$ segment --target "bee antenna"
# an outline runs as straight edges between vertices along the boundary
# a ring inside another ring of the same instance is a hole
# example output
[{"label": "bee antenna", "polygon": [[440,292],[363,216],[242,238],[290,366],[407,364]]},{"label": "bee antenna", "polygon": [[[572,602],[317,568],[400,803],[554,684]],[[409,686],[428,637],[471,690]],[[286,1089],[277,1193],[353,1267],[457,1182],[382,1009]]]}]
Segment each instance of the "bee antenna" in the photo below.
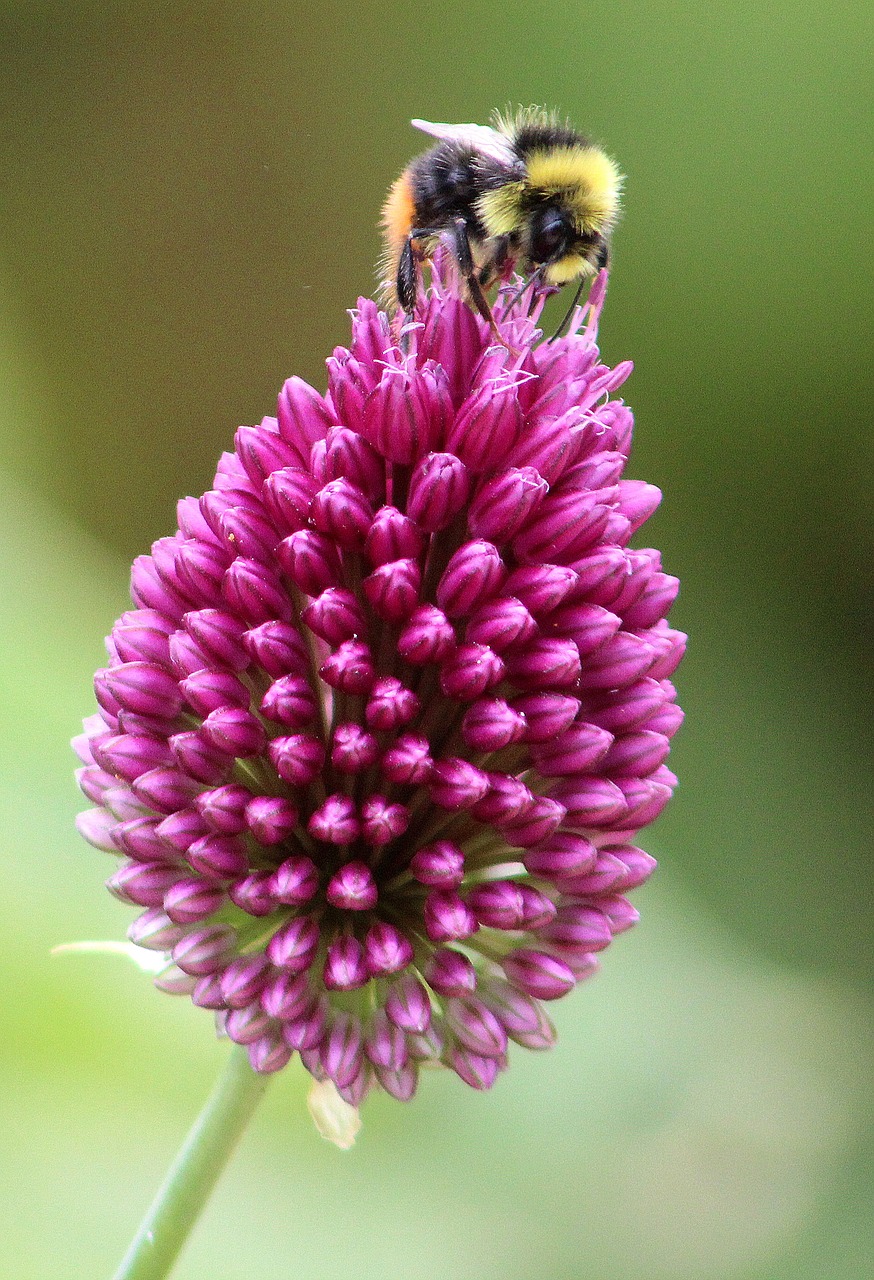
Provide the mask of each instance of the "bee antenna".
[{"label": "bee antenna", "polygon": [[564,330],[569,324],[573,314],[579,302],[586,281],[582,277],[577,288],[572,302],[558,327],[548,340],[550,343],[562,336]]}]

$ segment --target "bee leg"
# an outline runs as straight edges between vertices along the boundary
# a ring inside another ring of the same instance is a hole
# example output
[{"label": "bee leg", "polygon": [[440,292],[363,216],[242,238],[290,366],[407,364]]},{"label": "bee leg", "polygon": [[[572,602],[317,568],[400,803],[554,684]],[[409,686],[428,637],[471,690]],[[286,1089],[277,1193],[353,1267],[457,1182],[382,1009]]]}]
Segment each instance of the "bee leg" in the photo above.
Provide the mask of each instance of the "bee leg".
[{"label": "bee leg", "polygon": [[417,273],[415,257],[412,245],[413,237],[409,236],[406,241],[399,257],[396,284],[397,295],[402,309],[409,317],[413,314],[417,290]]},{"label": "bee leg", "polygon": [[464,218],[455,218],[453,225],[453,245],[460,272],[464,278],[472,300],[479,313],[488,324],[494,337],[503,345],[507,345],[499,330],[481,284],[477,276],[466,225]]}]

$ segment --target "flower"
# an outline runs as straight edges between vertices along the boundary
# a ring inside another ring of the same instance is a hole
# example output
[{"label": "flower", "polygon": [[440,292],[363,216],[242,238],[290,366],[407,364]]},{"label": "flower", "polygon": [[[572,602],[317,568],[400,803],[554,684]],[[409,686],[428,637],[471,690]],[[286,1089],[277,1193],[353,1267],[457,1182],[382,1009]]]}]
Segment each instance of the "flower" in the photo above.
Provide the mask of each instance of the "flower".
[{"label": "flower", "polygon": [[633,841],[665,806],[676,780],[663,763],[682,716],[670,681],[685,640],[663,620],[679,586],[654,551],[627,545],[661,500],[655,487],[624,478],[633,414],[615,394],[632,367],[602,365],[595,339],[607,278],[602,272],[567,336],[542,343],[534,289],[497,304],[503,347],[438,272],[414,317],[400,332],[368,299],[353,314],[352,345],[329,358],[327,395],[292,377],[280,393],[277,416],[239,429],[208,493],[178,503],[178,530],[132,566],[133,609],[119,617],[108,640],[109,665],[94,677],[99,708],[77,741],[80,787],[96,807],[79,818],[85,839],[121,859],[107,885],[118,898],[144,909],[128,931],[133,944],[168,955],[156,985],[214,1011],[221,1030],[247,1049],[256,1072],[277,1072],[296,1052],[317,1081],[330,1081],[353,1107],[376,1084],[403,1101],[414,1093],[421,1064],[442,1062],[475,1089],[488,1089],[507,1062],[508,1040],[540,1050],[555,1039],[544,1006],[596,971],[599,952],[638,918],[624,894],[647,879],[655,864]]}]

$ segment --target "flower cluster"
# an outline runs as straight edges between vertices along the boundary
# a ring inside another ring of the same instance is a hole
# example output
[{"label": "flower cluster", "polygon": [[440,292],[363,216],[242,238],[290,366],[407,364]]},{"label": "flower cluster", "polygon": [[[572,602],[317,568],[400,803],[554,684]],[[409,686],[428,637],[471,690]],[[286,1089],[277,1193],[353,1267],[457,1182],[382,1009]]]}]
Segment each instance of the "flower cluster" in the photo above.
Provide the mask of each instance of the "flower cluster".
[{"label": "flower cluster", "polygon": [[657,488],[624,478],[633,414],[614,394],[631,369],[601,364],[595,336],[607,278],[603,272],[567,337],[541,343],[533,292],[497,304],[504,346],[439,277],[401,333],[370,300],[358,303],[351,345],[330,357],[325,396],[295,377],[284,384],[276,417],[237,431],[234,452],[221,457],[212,491],[178,503],[178,530],[132,566],[133,610],[122,614],[108,639],[109,665],[94,678],[99,709],[77,741],[81,788],[95,806],[79,819],[83,836],[121,859],[108,884],[115,896],[144,909],[129,929],[132,942],[168,955],[157,985],[215,1011],[221,1030],[247,1050],[258,1072],[279,1071],[296,1050],[308,1070],[356,1106],[374,1084],[408,1100],[424,1063],[444,1063],[475,1089],[489,1088],[506,1062],[508,1041],[546,1049],[555,1033],[543,1006],[595,971],[599,952],[638,918],[624,894],[647,878],[655,862],[633,842],[664,806],[676,781],[664,762],[681,717],[671,679],[685,640],[663,620],[679,586],[652,549],[629,550],[629,541],[659,503]]}]

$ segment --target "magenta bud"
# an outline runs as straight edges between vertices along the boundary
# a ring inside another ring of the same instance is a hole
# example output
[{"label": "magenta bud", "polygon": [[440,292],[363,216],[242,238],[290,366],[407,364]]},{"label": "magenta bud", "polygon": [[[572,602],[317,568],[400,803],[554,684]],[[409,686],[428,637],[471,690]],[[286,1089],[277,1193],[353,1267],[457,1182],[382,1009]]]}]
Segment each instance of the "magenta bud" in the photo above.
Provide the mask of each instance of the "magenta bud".
[{"label": "magenta bud", "polygon": [[549,796],[535,796],[530,804],[520,816],[503,821],[500,825],[501,833],[506,843],[515,848],[529,848],[550,837],[565,819],[566,811],[561,803]]},{"label": "magenta bud", "polygon": [[497,592],[506,577],[506,571],[497,548],[490,542],[479,540],[466,543],[452,556],[437,586],[436,593],[437,603],[448,617],[464,616]]},{"label": "magenta bud", "polygon": [[90,745],[95,763],[108,773],[129,783],[158,767],[170,765],[174,759],[167,743],[151,737],[122,734],[97,740],[92,738]]},{"label": "magenta bud", "polygon": [[570,832],[557,831],[542,843],[526,850],[523,860],[526,868],[531,874],[551,880],[577,876],[587,874],[594,865],[597,855],[597,849],[590,841],[581,835]]},{"label": "magenta bud", "polygon": [[407,509],[410,517],[419,528],[429,533],[437,532],[448,526],[465,505],[470,489],[470,481],[466,466],[459,458],[450,453],[431,453],[421,459],[414,468],[411,479]]},{"label": "magenta bud", "polygon": [[131,789],[138,800],[148,807],[160,813],[169,814],[190,804],[192,800],[199,790],[199,784],[175,768],[163,766],[139,775],[131,784]]},{"label": "magenta bud", "polygon": [[424,1033],[429,1027],[431,1020],[431,1008],[426,989],[411,973],[403,976],[394,983],[390,989],[385,1002],[385,1010],[392,1023],[403,1031],[415,1033]]},{"label": "magenta bud", "polygon": [[450,888],[440,888],[430,890],[423,908],[423,918],[427,935],[433,942],[441,942],[461,940],[470,936],[478,930],[477,919],[470,907],[463,901],[455,890]]},{"label": "magenta bud", "polygon": [[629,887],[626,883],[628,870],[624,862],[614,855],[612,851],[600,850],[595,862],[588,872],[567,878],[560,883],[563,894],[588,898],[612,893]]},{"label": "magenta bud", "polygon": [[381,762],[381,772],[388,781],[398,783],[423,783],[430,777],[433,764],[428,739],[421,735],[405,734],[397,738],[394,746],[385,753]]},{"label": "magenta bud", "polygon": [[408,1101],[414,1096],[418,1081],[418,1072],[415,1065],[411,1064],[398,1071],[376,1067],[375,1072],[377,1079],[384,1090],[397,1100],[402,1101]]},{"label": "magenta bud", "polygon": [[321,772],[325,759],[325,751],[320,741],[310,734],[294,734],[273,739],[268,745],[268,754],[280,777],[293,786],[308,786]]},{"label": "magenta bud", "polygon": [[224,900],[224,892],[217,886],[205,882],[197,877],[189,876],[177,879],[168,889],[164,897],[163,906],[166,913],[171,920],[179,924],[195,923],[207,918],[220,908]]},{"label": "magenta bud", "polygon": [[228,895],[233,903],[243,911],[255,917],[262,917],[270,914],[275,910],[277,905],[270,891],[272,872],[265,870],[261,870],[249,874],[237,880],[228,887]]},{"label": "magenta bud", "polygon": [[468,894],[468,904],[481,925],[502,930],[514,930],[522,927],[525,913],[522,886],[511,880],[485,882],[473,887]]},{"label": "magenta bud", "polygon": [[245,811],[245,823],[251,833],[259,843],[268,847],[279,843],[286,838],[297,825],[298,817],[297,811],[290,801],[282,797],[256,796],[248,801]]},{"label": "magenta bud", "polygon": [[582,603],[567,603],[540,620],[542,629],[547,634],[551,633],[568,637],[574,641],[582,657],[586,658],[614,635],[622,625],[620,617],[598,605]]},{"label": "magenta bud", "polygon": [[241,1009],[259,999],[262,990],[271,971],[271,965],[264,954],[254,954],[236,958],[227,965],[221,976],[221,992],[226,1005],[233,1009]]},{"label": "magenta bud", "polygon": [[289,905],[300,905],[311,900],[319,888],[319,875],[315,865],[309,858],[303,855],[293,855],[284,861],[272,875],[269,885],[269,891],[275,901]]},{"label": "magenta bud", "polygon": [[511,708],[504,699],[489,698],[479,700],[470,706],[463,716],[461,727],[462,735],[466,744],[475,750],[489,752],[496,751],[523,738],[526,730],[525,717]]},{"label": "magenta bud", "polygon": [[362,1031],[359,1019],[346,1011],[336,1010],[331,1017],[325,1034],[322,1040],[320,1052],[321,1063],[328,1077],[339,1087],[347,1087],[359,1073],[362,1063]]},{"label": "magenta bud", "polygon": [[374,567],[398,560],[410,559],[417,560],[424,547],[424,538],[420,528],[396,508],[391,506],[384,506],[377,511],[368,530],[365,546],[366,554]]},{"label": "magenta bud", "polygon": [[107,887],[113,895],[123,901],[146,907],[159,907],[163,905],[165,893],[179,879],[179,870],[164,863],[150,863],[130,862],[122,865],[106,882]]},{"label": "magenta bud", "polygon": [[136,945],[151,950],[167,952],[185,935],[184,929],[172,921],[161,908],[149,908],[132,922],[127,931],[128,939]]},{"label": "magenta bud", "polygon": [[208,665],[227,669],[233,672],[244,671],[249,664],[249,657],[242,642],[243,628],[239,621],[231,615],[218,609],[203,609],[186,613],[183,620],[186,631],[208,658]]},{"label": "magenta bud", "polygon": [[468,995],[475,990],[477,983],[476,971],[471,961],[459,952],[445,947],[433,952],[427,964],[424,974],[426,980],[433,990],[444,997]]},{"label": "magenta bud", "polygon": [[322,451],[321,468],[322,484],[341,478],[347,479],[363,493],[373,495],[381,495],[385,481],[385,469],[383,461],[372,447],[358,433],[343,426],[337,426],[330,429],[326,438],[315,445],[311,457],[311,466],[318,450]]},{"label": "magenta bud", "polygon": [[288,728],[297,729],[304,728],[313,721],[317,710],[315,698],[306,678],[302,675],[290,674],[275,680],[262,698],[260,710],[267,718]]},{"label": "magenta bud", "polygon": [[464,873],[465,860],[463,852],[457,845],[445,840],[440,840],[417,851],[410,862],[410,870],[418,882],[429,887],[454,888],[461,883]]},{"label": "magenta bud", "polygon": [[639,920],[639,913],[626,898],[619,896],[609,896],[599,900],[599,909],[603,911],[608,920],[612,934],[616,936],[634,926]]},{"label": "magenta bud", "polygon": [[389,843],[404,833],[410,823],[410,813],[405,805],[398,803],[390,803],[383,796],[372,795],[361,805],[361,833],[364,840],[372,846],[380,847]]},{"label": "magenta bud", "polygon": [[420,702],[415,694],[394,677],[378,677],[373,686],[365,710],[365,719],[370,728],[381,730],[391,730],[404,726],[417,716],[420,710]]},{"label": "magenta bud", "polygon": [[613,736],[597,726],[584,723],[575,722],[549,742],[533,744],[531,754],[537,771],[544,777],[562,777],[591,772],[605,759],[613,741]]},{"label": "magenta bud", "polygon": [[574,830],[586,830],[590,828],[609,826],[618,821],[624,821],[628,811],[628,807],[623,791],[614,783],[605,779],[585,777],[560,780],[551,787],[551,795],[563,804],[567,811],[564,825]]},{"label": "magenta bud", "polygon": [[293,974],[286,971],[278,971],[268,977],[260,996],[261,1007],[268,1016],[275,1019],[287,1020],[304,1012],[312,1006],[313,998],[308,976],[301,974]]},{"label": "magenta bud", "polygon": [[484,797],[489,789],[489,780],[487,775],[479,768],[460,758],[449,758],[434,763],[431,772],[429,787],[433,802],[443,808],[452,810],[469,808]]},{"label": "magenta bud", "polygon": [[501,653],[515,645],[521,645],[531,640],[537,632],[537,625],[527,608],[518,599],[502,596],[487,602],[474,609],[467,626],[466,639],[470,642],[486,645]]},{"label": "magenta bud", "polygon": [[282,1031],[286,1045],[303,1053],[311,1050],[321,1042],[327,1025],[329,1007],[327,999],[324,997],[308,1008],[284,1021]]},{"label": "magenta bud", "polygon": [[456,417],[447,437],[447,447],[460,458],[469,469],[475,472],[492,471],[501,460],[507,458],[517,441],[522,427],[522,414],[518,398],[518,387],[510,381],[501,385],[495,380],[481,387],[468,396]]},{"label": "magenta bud", "polygon": [[123,662],[142,661],[166,666],[169,661],[169,649],[168,638],[173,629],[172,625],[152,610],[138,610],[124,615],[113,627],[111,638],[119,659]]},{"label": "magenta bud", "polygon": [[564,901],[558,910],[554,920],[539,930],[539,938],[552,947],[570,947],[579,952],[592,953],[606,948],[613,937],[607,916],[595,907],[579,903]]},{"label": "magenta bud", "polygon": [[441,443],[451,414],[451,408],[442,368],[412,371],[388,366],[368,397],[361,428],[379,452],[389,461],[410,465]]},{"label": "magenta bud", "polygon": [[477,1054],[459,1045],[450,1050],[447,1059],[448,1063],[464,1082],[474,1089],[485,1091],[492,1087],[501,1068],[497,1057],[485,1057]]},{"label": "magenta bud", "polygon": [[134,560],[130,576],[130,592],[134,603],[138,608],[153,610],[166,617],[176,620],[180,619],[188,607],[188,602],[184,596],[167,585],[162,579],[151,556],[141,555]]},{"label": "magenta bud", "polygon": [[530,809],[534,800],[532,793],[520,780],[511,775],[492,772],[487,775],[489,786],[488,792],[472,809],[473,816],[479,821],[496,825],[501,828],[504,824],[520,820]]},{"label": "magenta bud", "polygon": [[334,732],[331,754],[331,761],[334,767],[342,773],[353,775],[371,766],[378,757],[379,747],[376,738],[354,722],[345,722],[337,725]]},{"label": "magenta bud", "polygon": [[670,678],[685,653],[688,638],[684,633],[668,627],[663,621],[646,632],[646,638],[655,653],[655,658],[647,673],[653,678],[659,680]]},{"label": "magenta bud", "polygon": [[576,982],[573,972],[567,964],[557,958],[531,949],[524,948],[513,951],[503,960],[502,965],[507,978],[524,992],[538,999],[547,1000],[557,999],[571,990]]},{"label": "magenta bud", "polygon": [[118,825],[114,815],[102,808],[95,808],[84,812],[77,815],[75,821],[76,829],[85,840],[94,847],[107,852],[118,852],[120,848],[115,839],[115,830]]},{"label": "magenta bud", "polygon": [[169,743],[176,762],[182,772],[202,783],[214,786],[224,781],[233,766],[233,760],[226,752],[217,747],[199,730],[191,730],[171,736]]},{"label": "magenta bud", "polygon": [[337,871],[328,883],[326,894],[328,902],[339,909],[351,911],[364,911],[375,907],[378,897],[378,890],[370,869],[365,863],[356,860],[348,862]]},{"label": "magenta bud", "polygon": [[280,677],[290,673],[299,674],[307,668],[309,656],[305,643],[298,632],[291,624],[279,621],[266,622],[246,632],[243,638],[245,646],[253,661],[260,665],[271,677]]},{"label": "magenta bud", "polygon": [[509,653],[506,658],[506,677],[520,689],[531,691],[571,688],[576,685],[581,673],[581,662],[579,652],[573,641],[567,639],[539,637],[518,652]]},{"label": "magenta bud", "polygon": [[294,973],[301,973],[309,967],[315,956],[319,939],[319,929],[315,921],[309,916],[298,916],[289,921],[274,933],[267,944],[266,954],[271,963],[278,968]]},{"label": "magenta bud", "polygon": [[108,669],[105,673],[105,679],[109,689],[121,708],[142,715],[173,720],[182,708],[183,700],[176,680],[159,667],[146,662],[133,661]]},{"label": "magenta bud", "polygon": [[279,535],[268,518],[248,505],[231,506],[223,512],[220,518],[220,523],[226,544],[238,555],[250,560],[267,564],[272,563],[273,555]]},{"label": "magenta bud", "polygon": [[292,614],[291,603],[286,592],[275,575],[258,561],[240,557],[235,560],[225,573],[222,589],[225,599],[237,616],[243,618],[250,628],[275,619],[290,621]]},{"label": "magenta bud", "polygon": [[281,541],[276,550],[277,558],[283,570],[300,590],[309,595],[316,596],[329,587],[335,585],[341,580],[342,572],[338,551],[334,542],[325,535],[309,529],[304,529],[296,532]]},{"label": "magenta bud", "polygon": [[366,1029],[364,1043],[364,1050],[368,1058],[375,1066],[385,1068],[396,1072],[402,1070],[407,1064],[409,1056],[404,1032],[390,1021],[383,1009],[377,1009],[371,1016]]},{"label": "magenta bud", "polygon": [[178,810],[164,818],[157,827],[156,833],[163,845],[165,852],[174,850],[184,854],[194,841],[208,834],[208,828],[203,818],[194,806],[186,809]]},{"label": "magenta bud", "polygon": [[177,942],[173,948],[173,961],[186,973],[199,976],[214,972],[223,967],[232,954],[236,938],[235,931],[228,925],[207,925],[188,933]]},{"label": "magenta bud", "polygon": [[323,972],[323,978],[326,989],[343,991],[356,989],[366,984],[370,976],[365,962],[364,949],[360,941],[352,935],[345,935],[334,939],[328,946]]},{"label": "magenta bud", "polygon": [[266,736],[264,728],[260,721],[253,713],[240,707],[223,707],[209,713],[202,725],[202,732],[212,745],[229,756],[245,758],[257,755],[262,751],[266,743]]},{"label": "magenta bud", "polygon": [[441,610],[430,604],[423,604],[414,611],[398,638],[398,651],[410,664],[421,665],[430,662],[439,662],[449,657],[456,648],[456,637],[452,625]]},{"label": "magenta bud", "polygon": [[659,506],[662,496],[661,490],[655,486],[641,481],[629,480],[620,480],[619,485],[619,510],[630,522],[632,535],[646,522]]},{"label": "magenta bud", "polygon": [[319,670],[319,675],[330,686],[343,692],[355,694],[366,694],[373,685],[375,678],[375,670],[369,648],[363,642],[356,640],[348,640],[339,645],[335,652],[323,663]]},{"label": "magenta bud", "polygon": [[410,559],[401,559],[381,564],[363,581],[363,591],[373,611],[380,617],[395,624],[402,622],[414,612],[420,601],[421,571],[417,561]]},{"label": "magenta bud", "polygon": [[221,881],[234,879],[244,874],[248,867],[248,857],[245,844],[240,837],[209,835],[194,841],[188,849],[186,856],[192,868],[208,878]]},{"label": "magenta bud", "polygon": [[601,762],[600,771],[613,777],[630,776],[646,777],[661,765],[668,756],[670,749],[670,739],[664,735],[650,730],[640,730],[626,734],[616,739]]},{"label": "magenta bud", "polygon": [[292,377],[285,382],[278,398],[277,413],[277,422],[280,435],[291,447],[301,464],[308,466],[310,450],[315,441],[323,439],[334,422],[333,416],[323,397],[299,377]]},{"label": "magenta bud", "polygon": [[462,702],[473,701],[500,682],[509,667],[500,656],[487,646],[478,644],[461,644],[456,651],[441,667],[440,678],[441,689],[446,696]]},{"label": "magenta bud", "polygon": [[668,702],[661,709],[646,722],[646,728],[664,735],[669,738],[673,736],[684,721],[684,714],[681,708],[674,702]]},{"label": "magenta bud", "polygon": [[276,470],[266,479],[262,492],[266,508],[281,535],[288,535],[306,527],[311,503],[317,489],[317,485],[310,473],[298,468],[290,466]]},{"label": "magenta bud", "polygon": [[460,1044],[475,1054],[491,1058],[499,1057],[505,1053],[507,1046],[506,1030],[492,1011],[473,994],[447,999],[445,1011],[447,1025]]},{"label": "magenta bud", "polygon": [[407,938],[392,925],[386,922],[379,921],[372,925],[365,936],[364,943],[365,957],[369,973],[374,976],[398,972],[406,968],[413,958],[413,949]]},{"label": "magenta bud", "polygon": [[307,829],[314,838],[336,845],[344,845],[355,839],[360,831],[360,824],[353,801],[348,796],[341,794],[333,794],[328,797],[309,819]]},{"label": "magenta bud", "polygon": [[235,451],[250,480],[259,489],[270,475],[281,468],[292,465],[297,459],[297,455],[275,430],[270,430],[264,427],[240,426],[235,435]]},{"label": "magenta bud", "polygon": [[577,573],[571,568],[549,563],[522,566],[512,571],[504,585],[505,593],[520,600],[536,618],[557,608],[574,590],[577,582]]},{"label": "magenta bud", "polygon": [[315,528],[338,545],[350,549],[362,548],[374,514],[371,504],[362,492],[347,478],[339,478],[325,485],[313,498],[310,511],[310,517]]},{"label": "magenta bud", "polygon": [[333,646],[365,633],[367,625],[361,605],[353,593],[343,588],[332,587],[325,590],[302,611],[302,619],[314,633]]},{"label": "magenta bud", "polygon": [[237,677],[228,672],[220,672],[207,669],[194,672],[180,682],[180,688],[189,705],[198,714],[204,717],[214,710],[227,706],[232,706],[248,709],[251,696],[247,688]]},{"label": "magenta bud", "polygon": [[195,806],[210,830],[220,834],[237,835],[246,829],[246,806],[253,796],[248,789],[238,784],[231,784],[200,793],[195,799]]},{"label": "magenta bud", "polygon": [[192,994],[192,1001],[197,1007],[219,1011],[225,1008],[224,999],[221,992],[221,970],[208,973],[195,980],[196,984]]},{"label": "magenta bud", "polygon": [[653,646],[645,639],[624,631],[619,631],[596,652],[587,658],[581,673],[581,686],[586,689],[613,689],[629,685],[651,671],[655,654]]},{"label": "magenta bud", "polygon": [[237,1044],[251,1046],[261,1042],[267,1034],[269,1027],[269,1020],[256,1004],[233,1009],[223,1014],[221,1019],[225,1034]]},{"label": "magenta bud", "polygon": [[649,719],[662,709],[669,695],[658,681],[646,677],[622,690],[603,694],[595,690],[588,700],[584,713],[586,718],[617,734],[629,732],[639,728],[649,727]]},{"label": "magenta bud", "polygon": [[570,696],[556,693],[543,692],[522,695],[514,699],[511,705],[516,712],[524,717],[525,725],[524,740],[531,743],[540,743],[545,742],[558,735],[571,725],[580,709],[580,701]]},{"label": "magenta bud", "polygon": [[468,517],[468,525],[474,536],[498,543],[508,542],[515,535],[537,508],[550,489],[546,481],[533,467],[509,469],[488,480],[479,489],[471,505]]},{"label": "magenta bud", "polygon": [[[259,1038],[248,1047],[248,1056],[253,1070],[259,1074],[271,1074],[283,1069],[288,1063],[291,1057],[292,1050],[275,1031]],[[229,1015],[229,1024],[232,1019]]]}]

